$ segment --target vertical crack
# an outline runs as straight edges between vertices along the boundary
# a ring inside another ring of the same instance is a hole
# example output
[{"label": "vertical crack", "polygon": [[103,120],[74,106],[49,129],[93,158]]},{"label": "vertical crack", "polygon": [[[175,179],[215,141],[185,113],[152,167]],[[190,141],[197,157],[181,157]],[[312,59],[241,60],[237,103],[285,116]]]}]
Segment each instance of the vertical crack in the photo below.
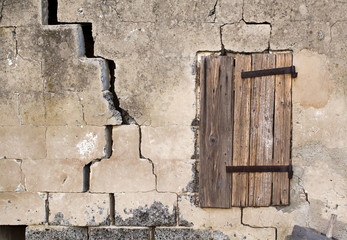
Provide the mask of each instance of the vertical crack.
[{"label": "vertical crack", "polygon": [[0,9],[0,21],[1,23],[2,17],[4,15],[2,15],[4,4],[5,4],[5,0],[1,0]]},{"label": "vertical crack", "polygon": [[45,221],[48,225],[49,221],[50,210],[49,207],[49,192],[46,193],[45,206]]},{"label": "vertical crack", "polygon": [[84,166],[83,169],[83,185],[82,192],[86,192],[89,191],[90,187],[90,168],[93,162],[90,162]]},{"label": "vertical crack", "polygon": [[155,179],[155,189],[158,193],[157,186],[157,176],[155,172],[155,168],[154,164],[152,160],[143,156],[141,151],[142,137],[141,126],[139,126],[139,154],[141,159],[146,159],[152,166],[152,174],[154,175]]},{"label": "vertical crack", "polygon": [[111,193],[109,194],[110,202],[110,214],[109,219],[110,217],[110,225],[115,225],[115,197],[113,193]]}]

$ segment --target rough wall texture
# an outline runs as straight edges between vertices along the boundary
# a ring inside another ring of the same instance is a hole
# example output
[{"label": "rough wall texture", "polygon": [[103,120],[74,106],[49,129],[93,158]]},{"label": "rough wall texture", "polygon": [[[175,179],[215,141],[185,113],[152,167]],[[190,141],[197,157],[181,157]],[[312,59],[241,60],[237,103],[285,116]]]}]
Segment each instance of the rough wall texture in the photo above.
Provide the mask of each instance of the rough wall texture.
[{"label": "rough wall texture", "polygon": [[[325,233],[331,213],[338,215],[333,237],[347,240],[347,187],[347,96],[346,45],[347,31],[347,1],[307,0],[284,1],[264,0],[196,0],[192,1],[124,0],[58,0],[57,23],[54,19],[54,9],[48,15],[48,5],[53,6],[56,1],[20,0],[0,0],[0,225],[28,225],[26,233],[28,239],[286,239],[295,224],[313,228]],[[196,71],[201,54],[213,54],[264,51],[292,51],[295,65],[299,74],[293,84],[293,125],[292,158],[295,176],[291,181],[291,204],[286,207],[215,209],[198,208],[197,182],[198,162],[197,129],[196,124],[199,96]]]}]

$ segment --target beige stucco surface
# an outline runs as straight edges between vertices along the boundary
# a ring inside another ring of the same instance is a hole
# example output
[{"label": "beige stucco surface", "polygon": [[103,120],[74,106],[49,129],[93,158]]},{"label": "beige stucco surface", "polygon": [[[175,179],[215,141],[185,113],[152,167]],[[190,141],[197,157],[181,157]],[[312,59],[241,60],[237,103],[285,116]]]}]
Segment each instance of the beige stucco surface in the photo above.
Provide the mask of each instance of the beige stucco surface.
[{"label": "beige stucco surface", "polygon": [[[206,230],[212,239],[285,239],[290,235],[294,225],[313,228],[325,234],[331,213],[338,215],[333,237],[347,239],[347,139],[347,57],[346,39],[347,35],[347,1],[303,0],[288,1],[256,0],[233,1],[223,0],[166,1],[152,0],[117,1],[58,0],[58,21],[65,24],[47,25],[47,2],[34,0],[20,1],[0,0],[0,161],[0,225],[31,225],[94,226],[151,227],[179,229]],[[299,76],[293,81],[292,132],[292,160],[295,175],[291,181],[290,206],[256,208],[204,209],[198,206],[198,174],[199,168],[197,131],[199,88],[197,78],[200,55],[225,54],[264,52],[291,52]],[[83,30],[79,23],[91,23],[94,55],[86,57]],[[114,90],[117,100],[110,100]]]}]

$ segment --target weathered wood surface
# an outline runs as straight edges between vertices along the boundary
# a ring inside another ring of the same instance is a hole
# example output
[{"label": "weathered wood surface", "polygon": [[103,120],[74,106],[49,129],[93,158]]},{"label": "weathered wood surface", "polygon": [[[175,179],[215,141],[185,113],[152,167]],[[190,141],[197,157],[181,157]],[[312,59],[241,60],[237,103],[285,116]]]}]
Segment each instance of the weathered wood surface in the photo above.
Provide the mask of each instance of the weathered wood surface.
[{"label": "weathered wood surface", "polygon": [[289,184],[288,173],[226,173],[225,167],[229,165],[233,166],[290,165],[291,139],[291,98],[292,80],[290,74],[241,79],[241,71],[258,70],[292,66],[292,54],[254,54],[252,55],[237,55],[235,59],[235,69],[233,73],[233,57],[215,56],[204,57],[201,62],[200,83],[201,87],[200,98],[200,201],[201,207],[216,207],[227,208],[231,206],[256,206],[285,205],[289,204]]},{"label": "weathered wood surface", "polygon": [[213,57],[215,56],[203,57],[201,62],[200,83],[201,87],[200,106],[200,200],[201,207],[212,207],[229,208],[231,196],[231,175],[226,173],[226,166],[231,164],[232,149],[233,121],[233,58],[225,56]]},{"label": "weathered wood surface", "polygon": [[[274,132],[274,165],[289,165],[290,161],[291,137],[291,107],[292,103],[291,98],[292,80],[290,74],[283,75],[276,75],[275,102],[275,109]],[[289,205],[289,182],[288,173],[273,173],[273,188],[272,205]],[[276,54],[276,68],[292,66],[292,54]]]},{"label": "weathered wood surface", "polygon": [[[234,123],[233,152],[233,161],[232,165],[237,166],[245,166],[249,165],[249,140],[250,112],[251,80],[243,80],[241,77],[241,71],[251,71],[252,63],[251,55],[237,55],[235,61],[235,70],[234,87],[235,91],[234,108]],[[232,206],[248,206],[248,173],[232,173]]]},{"label": "weathered wood surface", "polygon": [[[263,77],[257,77],[252,80],[251,103],[251,118],[250,141],[250,145],[251,149],[250,154],[250,165],[272,165],[273,153],[273,119],[274,85],[274,76],[265,76]],[[269,206],[271,203],[272,173],[250,173],[249,198],[249,206]],[[252,70],[259,70],[273,68],[275,67],[275,56],[271,54],[252,54]]]}]

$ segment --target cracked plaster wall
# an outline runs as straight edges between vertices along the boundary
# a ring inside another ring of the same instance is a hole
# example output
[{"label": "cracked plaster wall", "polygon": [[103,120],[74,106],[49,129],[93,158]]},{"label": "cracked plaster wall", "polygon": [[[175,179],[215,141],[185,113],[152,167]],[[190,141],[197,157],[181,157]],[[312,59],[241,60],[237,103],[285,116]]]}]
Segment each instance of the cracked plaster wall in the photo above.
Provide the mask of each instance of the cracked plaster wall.
[{"label": "cracked plaster wall", "polygon": [[[283,1],[263,0],[201,0],[197,1],[121,0],[76,1],[58,0],[57,20],[65,24],[47,25],[48,5],[56,1],[16,0],[0,0],[0,188],[0,225],[29,225],[26,238],[45,237],[92,239],[126,236],[135,239],[171,239],[175,237],[189,239],[286,239],[295,224],[313,228],[325,233],[331,213],[338,215],[333,237],[347,239],[346,214],[347,175],[346,106],[346,15],[347,5],[346,1],[306,0]],[[286,207],[211,209],[199,209],[197,191],[198,155],[196,118],[198,110],[198,90],[196,70],[200,56],[204,54],[229,54],[264,51],[292,51],[295,65],[299,74],[293,85],[293,129],[292,156],[295,177],[291,180],[291,204]],[[85,55],[85,36],[79,23],[91,23],[94,57]]]}]

